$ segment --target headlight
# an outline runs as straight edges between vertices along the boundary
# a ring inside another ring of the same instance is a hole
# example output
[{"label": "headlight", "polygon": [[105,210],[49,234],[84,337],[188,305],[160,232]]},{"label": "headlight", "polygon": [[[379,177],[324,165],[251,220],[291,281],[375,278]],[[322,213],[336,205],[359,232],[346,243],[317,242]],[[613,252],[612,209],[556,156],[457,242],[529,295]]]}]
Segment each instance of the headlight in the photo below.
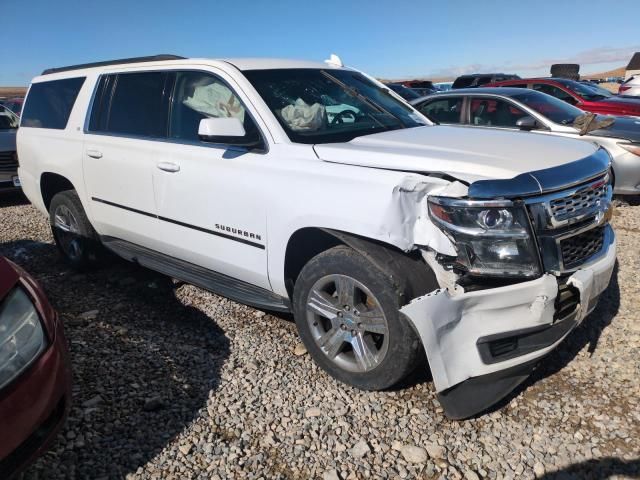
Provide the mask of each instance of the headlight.
[{"label": "headlight", "polygon": [[472,274],[481,275],[523,277],[533,277],[540,274],[539,262],[534,242],[530,234],[529,222],[524,207],[515,205],[508,201],[472,201],[443,197],[429,197],[429,211],[431,219],[455,243],[458,254],[456,261],[458,267]]},{"label": "headlight", "polygon": [[16,288],[8,296],[0,306],[0,388],[2,388],[20,374],[46,347],[46,338],[37,312],[32,302],[26,293],[21,288]]}]

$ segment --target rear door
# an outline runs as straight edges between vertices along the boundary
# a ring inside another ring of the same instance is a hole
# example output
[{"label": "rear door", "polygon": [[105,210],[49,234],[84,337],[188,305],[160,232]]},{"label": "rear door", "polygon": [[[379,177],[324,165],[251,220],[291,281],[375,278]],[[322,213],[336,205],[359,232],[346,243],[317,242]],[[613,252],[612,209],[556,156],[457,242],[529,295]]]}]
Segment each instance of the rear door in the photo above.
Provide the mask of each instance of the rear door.
[{"label": "rear door", "polygon": [[430,119],[444,125],[452,125],[461,124],[463,121],[463,107],[464,99],[463,95],[458,97],[449,97],[435,98],[415,107]]},{"label": "rear door", "polygon": [[95,225],[102,235],[118,238],[156,250],[158,244],[157,216],[152,179],[152,170],[155,166],[154,160],[166,137],[168,113],[168,83],[170,76],[165,72],[136,72],[102,75],[98,84],[85,137],[83,162],[85,184]]},{"label": "rear door", "polygon": [[470,98],[470,124],[476,126],[481,126],[497,128],[518,130],[517,121],[522,118],[529,116],[528,114],[510,102],[499,98],[478,96]]}]

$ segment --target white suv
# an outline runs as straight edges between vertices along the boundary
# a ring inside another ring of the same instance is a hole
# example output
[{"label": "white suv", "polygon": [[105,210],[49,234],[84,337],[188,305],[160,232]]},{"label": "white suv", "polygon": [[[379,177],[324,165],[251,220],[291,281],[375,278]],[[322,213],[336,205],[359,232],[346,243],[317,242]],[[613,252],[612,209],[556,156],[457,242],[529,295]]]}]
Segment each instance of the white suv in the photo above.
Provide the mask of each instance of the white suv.
[{"label": "white suv", "polygon": [[27,96],[18,136],[19,172],[25,194],[49,218],[60,250],[73,266],[84,269],[95,264],[103,247],[137,263],[259,308],[293,312],[300,335],[313,359],[333,377],[359,388],[376,390],[391,387],[418,366],[425,350],[439,398],[449,416],[459,419],[481,411],[505,395],[592,310],[609,281],[615,261],[615,238],[609,223],[611,191],[609,154],[591,144],[575,140],[433,125],[417,111],[370,77],[345,67],[300,61],[249,59],[211,60],[160,56],[51,69],[34,79]]},{"label": "white suv", "polygon": [[619,96],[630,96],[635,97],[640,96],[640,75],[636,75],[629,78],[622,83],[619,88]]}]

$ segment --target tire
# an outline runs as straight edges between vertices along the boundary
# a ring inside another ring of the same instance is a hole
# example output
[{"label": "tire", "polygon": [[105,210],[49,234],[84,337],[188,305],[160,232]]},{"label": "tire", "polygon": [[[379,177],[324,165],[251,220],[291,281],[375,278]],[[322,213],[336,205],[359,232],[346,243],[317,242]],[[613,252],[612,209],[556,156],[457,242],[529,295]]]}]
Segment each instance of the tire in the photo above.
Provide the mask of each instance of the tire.
[{"label": "tire", "polygon": [[51,201],[49,210],[50,222],[55,242],[64,259],[75,269],[81,271],[87,271],[97,266],[102,252],[102,247],[98,236],[87,217],[81,202],[75,190],[67,190],[56,194]]},{"label": "tire", "polygon": [[577,64],[553,64],[550,71],[552,77],[561,78],[565,78],[573,80],[580,80],[579,72],[580,66]]},{"label": "tire", "polygon": [[[363,390],[382,390],[393,386],[414,370],[419,363],[422,345],[410,322],[398,310],[404,303],[406,287],[399,286],[395,279],[403,278],[402,271],[394,265],[385,265],[386,272],[352,248],[340,245],[318,254],[304,266],[295,283],[293,299],[295,319],[299,334],[310,355],[321,368],[338,380]],[[346,295],[341,299],[338,290],[346,292],[352,284],[354,302],[345,301]],[[350,308],[342,307],[346,303]],[[328,315],[324,316],[318,310]]]}]

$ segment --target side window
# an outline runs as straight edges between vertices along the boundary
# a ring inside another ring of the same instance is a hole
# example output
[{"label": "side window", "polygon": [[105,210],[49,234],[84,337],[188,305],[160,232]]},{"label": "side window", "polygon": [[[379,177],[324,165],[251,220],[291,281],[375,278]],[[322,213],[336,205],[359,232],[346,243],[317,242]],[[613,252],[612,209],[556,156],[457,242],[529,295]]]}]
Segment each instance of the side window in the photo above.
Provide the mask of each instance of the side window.
[{"label": "side window", "polygon": [[442,98],[444,99],[435,100],[424,104],[419,107],[418,110],[429,118],[443,124],[457,124],[461,123],[461,115],[463,99],[461,98]]},{"label": "side window", "polygon": [[49,81],[32,84],[23,109],[21,125],[27,127],[58,129],[65,129],[72,109],[80,89],[85,81],[85,77],[80,77],[60,80]]},{"label": "side window", "polygon": [[243,123],[247,136],[258,136],[259,132],[255,124],[240,100],[227,84],[217,77],[208,72],[177,72],[173,97],[169,130],[169,137],[184,140],[199,141],[198,132],[200,120],[213,117],[220,118],[236,117]]},{"label": "side window", "polygon": [[166,137],[168,112],[168,96],[165,91],[168,77],[167,72],[146,72],[142,73],[126,73],[103,76],[100,81],[95,99],[89,126],[90,131],[114,133],[139,136],[156,137]]},{"label": "side window", "polygon": [[506,101],[487,98],[474,98],[471,103],[471,112],[470,119],[472,125],[500,127],[507,128],[516,127],[516,122],[527,115],[526,113]]},{"label": "side window", "polygon": [[547,84],[534,84],[533,87],[534,90],[553,96],[557,98],[573,105],[577,103],[575,99],[569,94],[563,90],[555,86]]}]

